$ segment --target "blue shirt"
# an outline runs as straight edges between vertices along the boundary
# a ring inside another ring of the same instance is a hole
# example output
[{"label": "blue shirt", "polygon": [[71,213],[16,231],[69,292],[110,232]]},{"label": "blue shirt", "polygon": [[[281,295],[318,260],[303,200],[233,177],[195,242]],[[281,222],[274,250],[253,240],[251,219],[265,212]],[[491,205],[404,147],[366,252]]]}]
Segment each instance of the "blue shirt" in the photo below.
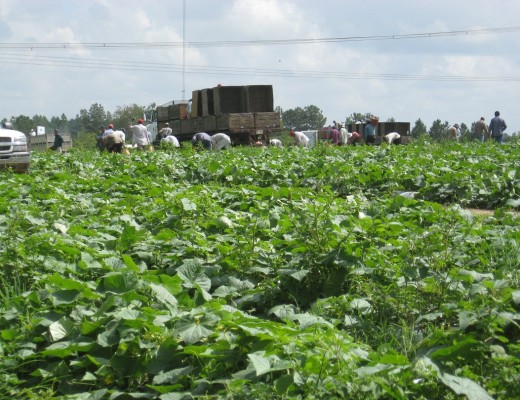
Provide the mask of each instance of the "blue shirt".
[{"label": "blue shirt", "polygon": [[370,123],[371,124],[367,124],[364,129],[364,139],[367,140],[365,139],[369,136],[375,136],[376,131],[376,127]]},{"label": "blue shirt", "polygon": [[210,135],[204,132],[201,132],[197,133],[193,136],[192,141],[193,145],[195,145],[199,142],[201,142],[204,148],[209,149],[211,148],[211,139]]},{"label": "blue shirt", "polygon": [[491,132],[491,136],[496,137],[502,135],[503,131],[507,128],[507,126],[504,120],[498,116],[496,116],[490,121],[489,130],[490,134]]}]

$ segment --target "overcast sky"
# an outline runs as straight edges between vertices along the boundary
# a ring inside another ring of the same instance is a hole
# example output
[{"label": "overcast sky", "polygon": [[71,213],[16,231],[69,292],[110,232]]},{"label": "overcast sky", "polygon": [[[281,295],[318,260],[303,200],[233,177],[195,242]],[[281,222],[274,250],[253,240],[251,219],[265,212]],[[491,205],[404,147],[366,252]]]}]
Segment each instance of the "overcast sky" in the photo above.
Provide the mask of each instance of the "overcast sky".
[{"label": "overcast sky", "polygon": [[398,121],[414,123],[419,118],[429,127],[434,120],[471,124],[483,115],[488,123],[495,110],[500,110],[510,133],[520,130],[520,0],[185,0],[0,0],[0,76],[1,82],[0,119],[21,115],[67,116],[70,120],[96,102],[112,113],[120,106],[135,104],[145,106],[190,98],[193,90],[223,85],[273,85],[275,105],[286,109],[316,105],[328,120],[342,121],[354,112],[376,114],[384,121],[393,116]]}]

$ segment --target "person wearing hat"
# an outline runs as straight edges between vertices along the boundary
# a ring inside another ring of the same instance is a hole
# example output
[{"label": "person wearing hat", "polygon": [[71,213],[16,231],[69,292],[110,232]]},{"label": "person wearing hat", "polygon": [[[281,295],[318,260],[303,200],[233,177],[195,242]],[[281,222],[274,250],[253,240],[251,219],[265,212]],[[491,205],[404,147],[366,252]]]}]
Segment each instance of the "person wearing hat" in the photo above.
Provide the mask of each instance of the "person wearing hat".
[{"label": "person wearing hat", "polygon": [[170,124],[167,122],[166,122],[164,127],[158,132],[157,139],[160,140],[167,137],[168,136],[172,135],[173,132],[171,128],[170,129]]},{"label": "person wearing hat", "polygon": [[137,125],[129,125],[130,132],[132,133],[132,144],[137,146],[138,150],[145,150],[149,147],[150,143],[149,135],[146,126],[144,126],[144,120],[139,118]]},{"label": "person wearing hat", "polygon": [[104,130],[101,136],[102,137],[106,136],[110,134],[114,133],[114,128],[113,124],[109,124],[106,130]]},{"label": "person wearing hat", "polygon": [[447,134],[448,140],[453,141],[458,141],[461,135],[460,131],[459,126],[458,124],[455,124],[448,128]]},{"label": "person wearing hat", "polygon": [[54,134],[55,136],[53,145],[50,147],[48,148],[51,150],[56,151],[60,153],[63,151],[62,146],[64,141],[62,136],[60,134],[58,129],[54,129]]},{"label": "person wearing hat", "polygon": [[292,128],[290,132],[290,136],[294,138],[295,144],[296,146],[303,147],[307,147],[309,143],[309,137],[306,136],[303,132],[299,131],[295,131],[295,128]]},{"label": "person wearing hat", "polygon": [[369,123],[365,126],[364,133],[364,137],[365,144],[375,144],[376,139],[377,127],[379,119],[379,118],[375,116],[371,116]]},{"label": "person wearing hat", "polygon": [[347,143],[351,145],[356,145],[360,142],[361,136],[358,132],[354,131],[355,132],[352,132],[351,136],[349,139]]}]

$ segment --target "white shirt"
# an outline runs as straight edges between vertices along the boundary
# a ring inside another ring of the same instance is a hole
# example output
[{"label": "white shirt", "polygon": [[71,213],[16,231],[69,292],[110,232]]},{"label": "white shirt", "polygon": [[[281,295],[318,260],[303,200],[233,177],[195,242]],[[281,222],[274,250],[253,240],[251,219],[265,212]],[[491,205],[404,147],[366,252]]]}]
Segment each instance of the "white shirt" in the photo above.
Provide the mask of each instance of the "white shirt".
[{"label": "white shirt", "polygon": [[145,146],[150,144],[149,135],[149,134],[145,126],[141,124],[137,124],[139,125],[132,125],[131,124],[130,129],[132,133],[132,142],[133,144],[137,144],[139,146]]},{"label": "white shirt", "polygon": [[306,147],[307,147],[308,143],[309,143],[309,139],[303,132],[297,131],[295,133],[294,131],[294,136],[295,142],[297,146]]},{"label": "white shirt", "polygon": [[117,130],[112,133],[117,134],[121,137],[123,144],[125,141],[126,136],[124,132],[119,130]]},{"label": "white shirt", "polygon": [[172,146],[175,147],[180,147],[180,144],[178,140],[175,136],[171,135],[170,135],[161,139],[161,143],[166,143],[174,145]]},{"label": "white shirt", "polygon": [[270,141],[270,145],[273,146],[277,147],[281,147],[283,146],[282,142],[278,139],[271,139]]},{"label": "white shirt", "polygon": [[342,144],[346,144],[349,138],[348,132],[346,128],[342,127],[340,130],[340,143]]},{"label": "white shirt", "polygon": [[385,135],[385,139],[388,144],[390,144],[395,140],[400,138],[401,137],[399,133],[395,132],[388,133],[390,134]]},{"label": "white shirt", "polygon": [[223,133],[217,133],[212,136],[211,137],[211,147],[216,150],[226,148],[230,146],[231,144],[231,140],[229,136]]}]

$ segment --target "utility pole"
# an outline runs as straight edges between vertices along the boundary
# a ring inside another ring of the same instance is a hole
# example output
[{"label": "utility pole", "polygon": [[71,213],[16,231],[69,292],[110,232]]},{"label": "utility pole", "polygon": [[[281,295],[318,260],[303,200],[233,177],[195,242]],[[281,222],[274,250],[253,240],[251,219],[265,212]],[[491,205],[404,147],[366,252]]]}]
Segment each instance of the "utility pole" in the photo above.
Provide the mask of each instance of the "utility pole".
[{"label": "utility pole", "polygon": [[183,0],[183,58],[182,56],[183,62],[183,74],[182,81],[183,79],[182,88],[182,99],[184,102],[185,98],[185,48],[185,30],[186,12],[185,10],[186,6],[186,2],[187,1]]}]

